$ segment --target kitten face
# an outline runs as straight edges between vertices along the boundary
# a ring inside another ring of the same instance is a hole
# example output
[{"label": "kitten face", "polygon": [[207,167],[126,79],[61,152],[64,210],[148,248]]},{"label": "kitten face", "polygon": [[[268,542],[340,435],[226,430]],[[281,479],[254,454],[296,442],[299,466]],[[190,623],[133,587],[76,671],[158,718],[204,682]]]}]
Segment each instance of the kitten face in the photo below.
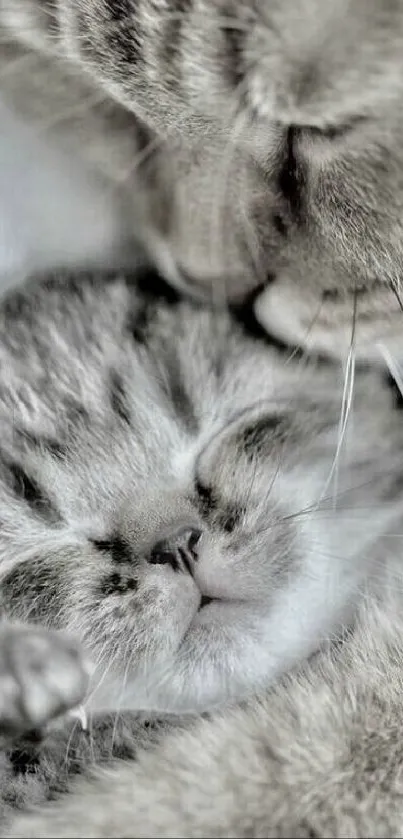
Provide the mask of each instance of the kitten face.
[{"label": "kitten face", "polygon": [[[339,371],[286,363],[277,352],[244,335],[225,312],[214,314],[177,301],[172,291],[157,305],[128,278],[81,276],[49,279],[6,298],[1,311],[1,368],[0,599],[6,615],[68,630],[80,639],[95,666],[89,699],[91,707],[179,711],[200,710],[243,695],[263,685],[313,650],[352,615],[361,587],[378,555],[373,547],[396,512],[396,452],[400,443],[400,418],[375,376],[358,379],[358,434],[339,466],[337,492],[329,480],[338,440],[342,383]],[[362,528],[362,509],[371,504],[382,496],[370,528]],[[334,493],[349,502],[333,511]],[[373,412],[374,387],[384,412]]]},{"label": "kitten face", "polygon": [[114,98],[133,111],[157,137],[154,177],[160,178],[169,210],[156,231],[163,266],[194,292],[236,297],[270,278],[270,284],[256,307],[259,318],[269,331],[288,341],[337,355],[346,355],[353,331],[357,354],[379,359],[378,341],[400,350],[401,308],[398,298],[403,262],[403,158],[401,150],[403,85],[403,9],[399,1],[338,0],[325,8],[321,0],[252,3],[199,1],[183,4],[156,4],[148,0],[61,0],[45,20],[35,3],[24,1],[7,14],[15,29],[41,32],[48,47],[56,37],[70,57],[81,62]]}]

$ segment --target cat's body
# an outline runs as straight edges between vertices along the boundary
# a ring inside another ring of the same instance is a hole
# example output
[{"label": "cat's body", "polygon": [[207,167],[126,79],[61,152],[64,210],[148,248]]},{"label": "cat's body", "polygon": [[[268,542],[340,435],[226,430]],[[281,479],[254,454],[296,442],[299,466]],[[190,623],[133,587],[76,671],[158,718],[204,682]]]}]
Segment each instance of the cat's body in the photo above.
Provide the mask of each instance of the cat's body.
[{"label": "cat's body", "polygon": [[393,351],[400,346],[401,310],[398,298],[403,262],[401,225],[403,198],[401,137],[403,90],[403,8],[400,0],[338,0],[325,8],[320,0],[262,0],[245,5],[233,0],[155,3],[151,0],[51,0],[45,5],[37,0],[1,0],[1,96],[59,143],[73,149],[124,186],[126,197],[135,196],[134,203],[150,235],[151,244],[166,272],[198,293],[212,289],[217,296],[238,294],[272,278],[258,306],[259,318],[282,339],[340,355],[350,343],[353,314],[357,323],[355,334],[357,353],[379,359],[378,341],[388,342]]},{"label": "cat's body", "polygon": [[[128,478],[118,504],[137,489],[129,478],[126,405],[118,378],[112,379],[93,448],[87,419],[104,396],[102,376],[85,391],[92,411],[77,412],[77,399],[55,425],[48,413],[46,434],[39,417],[52,390],[44,391],[36,352],[30,368],[34,382],[41,381],[41,399],[22,387],[13,409],[17,407],[17,432],[11,434],[10,414],[6,409],[6,455],[18,452],[38,471],[30,480],[10,469],[24,496],[13,508],[5,561],[10,565],[4,588],[7,611],[25,619],[41,608],[45,623],[53,610],[40,573],[50,571],[45,558],[31,563],[39,533],[45,550],[60,558],[65,584],[58,597],[57,622],[74,628],[92,655],[100,654],[99,637],[80,618],[125,621],[120,602],[139,602],[155,571],[167,604],[177,585],[181,619],[191,600],[190,630],[174,653],[184,625],[172,627],[163,609],[153,616],[153,640],[164,639],[162,661],[150,648],[144,658],[150,668],[133,671],[125,649],[92,698],[94,708],[119,705],[196,710],[264,685],[351,620],[356,595],[369,597],[362,630],[341,647],[347,662],[334,665],[323,652],[317,675],[278,687],[256,715],[248,708],[170,740],[138,764],[121,768],[107,789],[98,781],[94,805],[88,786],[60,806],[60,835],[401,835],[399,705],[393,680],[401,677],[397,615],[389,647],[376,611],[392,580],[399,600],[399,422],[377,377],[359,378],[346,444],[335,466],[335,441],[345,434],[340,420],[341,382],[322,372],[281,367],[273,381],[278,358],[264,350],[266,377],[259,371],[259,398],[273,400],[272,383],[286,389],[286,399],[303,397],[297,417],[310,416],[288,436],[290,462],[282,448],[282,425],[262,424],[275,446],[268,457],[267,466],[280,452],[284,473],[275,469],[269,498],[260,490],[258,507],[265,518],[279,502],[276,492],[286,499],[286,526],[277,544],[274,530],[265,533],[282,570],[257,581],[260,559],[246,583],[247,599],[230,608],[205,601],[199,613],[195,604],[200,592],[232,596],[241,579],[220,566],[218,581],[208,575],[203,557],[197,562],[196,585],[184,574],[171,583],[179,547],[164,552],[171,558],[159,567],[142,562],[134,580],[126,563],[134,501],[121,519],[126,530],[124,543],[88,534],[99,519],[107,483]],[[122,220],[145,231],[145,241],[170,279],[202,296],[213,289],[217,297],[242,295],[270,277],[272,280],[256,304],[259,318],[269,331],[292,343],[344,356],[351,343],[356,354],[380,358],[379,341],[399,352],[402,324],[399,296],[402,267],[402,4],[400,1],[338,0],[325,8],[321,2],[155,2],[153,0],[0,0],[1,98],[46,135],[45,148],[53,144],[79,172],[78,158],[99,175],[101,197],[108,177],[119,198],[113,207],[120,228]],[[178,432],[153,390],[164,419],[161,420],[162,461],[176,479],[179,466],[186,471],[206,429],[189,427]],[[46,334],[58,348],[48,369],[56,375],[59,396],[73,381],[67,370],[78,368],[80,335],[63,348],[64,315],[59,336]],[[208,466],[225,475],[225,493],[234,475],[222,469],[235,453],[224,430]],[[165,498],[155,496],[145,541],[174,513]],[[60,450],[53,431],[68,436],[76,426],[83,435],[80,455],[66,446],[74,462],[66,469],[64,444]],[[54,815],[16,826],[16,835],[56,833]],[[28,374],[27,355],[9,366],[8,400],[17,381]],[[225,386],[213,388],[218,423],[228,421]],[[229,396],[230,409],[247,407],[256,376],[249,376],[244,393]],[[169,376],[166,396],[188,411],[189,401]],[[145,486],[139,485],[141,515],[155,489],[155,472]],[[37,329],[34,319],[15,339],[27,349]],[[101,601],[87,583],[108,570]],[[326,495],[326,523],[315,508],[319,484]],[[212,548],[236,537],[218,533],[212,523]],[[235,534],[242,506],[224,518]],[[204,502],[218,512],[214,495],[204,493]],[[219,618],[217,656],[210,645]],[[39,473],[51,498],[38,494]],[[42,429],[39,441],[31,419],[35,415]],[[234,343],[244,355],[245,347],[239,332]],[[174,469],[167,455],[180,450]],[[98,557],[87,541],[98,539]],[[268,613],[266,593],[276,595]]]},{"label": "cat's body", "polygon": [[[162,285],[158,301],[138,287],[139,277],[85,274],[53,276],[5,298],[1,311],[1,540],[0,595],[4,617],[70,631],[81,643],[86,657],[95,667],[84,703],[90,712],[164,712],[202,711],[271,687],[275,679],[327,643],[341,639],[367,601],[383,610],[401,562],[390,534],[401,529],[401,453],[403,433],[394,395],[377,373],[358,371],[346,426],[341,415],[343,376],[339,368],[294,358],[247,335],[228,313],[202,311]],[[128,766],[123,772],[113,825],[84,796],[89,835],[102,821],[101,835],[132,831],[133,801],[126,784],[136,783],[138,769]],[[83,692],[82,676],[73,674],[71,691],[51,692],[49,716],[75,702]],[[239,748],[248,751],[248,711]],[[148,287],[153,276],[146,273],[141,284]],[[22,695],[32,684],[25,678]]]}]

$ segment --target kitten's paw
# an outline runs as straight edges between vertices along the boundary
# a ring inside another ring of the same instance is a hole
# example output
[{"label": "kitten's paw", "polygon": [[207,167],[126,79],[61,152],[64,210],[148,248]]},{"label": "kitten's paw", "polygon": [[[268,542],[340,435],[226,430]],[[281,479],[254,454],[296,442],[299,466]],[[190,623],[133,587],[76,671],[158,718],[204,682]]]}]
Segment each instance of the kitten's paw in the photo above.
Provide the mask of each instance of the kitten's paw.
[{"label": "kitten's paw", "polygon": [[82,701],[88,686],[88,675],[78,648],[73,641],[58,633],[31,626],[6,625],[0,632],[0,738],[10,739],[18,737],[24,733],[36,729],[40,729],[57,716],[76,706]]}]

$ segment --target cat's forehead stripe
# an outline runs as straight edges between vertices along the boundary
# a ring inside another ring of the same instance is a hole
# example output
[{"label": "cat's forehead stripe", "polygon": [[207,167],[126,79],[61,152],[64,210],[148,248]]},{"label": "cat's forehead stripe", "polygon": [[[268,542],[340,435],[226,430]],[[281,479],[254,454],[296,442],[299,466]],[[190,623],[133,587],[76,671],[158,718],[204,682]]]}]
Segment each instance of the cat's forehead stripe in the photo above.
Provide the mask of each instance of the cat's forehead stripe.
[{"label": "cat's forehead stripe", "polygon": [[114,412],[125,424],[130,425],[131,420],[129,403],[123,379],[119,372],[115,369],[111,369],[109,378],[110,392],[110,400],[112,409]]},{"label": "cat's forehead stripe", "polygon": [[12,489],[16,496],[25,502],[30,509],[35,515],[49,522],[57,520],[61,521],[61,516],[45,491],[33,476],[28,474],[19,464],[9,462],[6,466],[6,471],[10,474]]}]

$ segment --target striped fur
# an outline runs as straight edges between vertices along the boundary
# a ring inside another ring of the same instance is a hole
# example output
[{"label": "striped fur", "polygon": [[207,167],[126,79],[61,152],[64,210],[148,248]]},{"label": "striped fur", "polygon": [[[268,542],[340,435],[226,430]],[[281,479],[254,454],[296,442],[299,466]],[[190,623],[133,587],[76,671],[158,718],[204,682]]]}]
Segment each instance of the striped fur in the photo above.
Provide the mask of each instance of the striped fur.
[{"label": "striped fur", "polygon": [[44,6],[36,0],[1,0],[0,23],[3,28],[0,94],[28,117],[51,114],[49,135],[119,182],[126,202],[126,213],[170,279],[200,295],[240,297],[252,288],[267,285],[257,305],[257,316],[268,331],[293,344],[302,344],[335,355],[347,355],[354,318],[356,351],[366,358],[379,359],[379,341],[399,354],[401,329],[399,290],[403,262],[402,231],[403,162],[401,148],[403,84],[403,12],[400,0],[338,0],[325,8],[320,0],[269,0],[241,3],[237,0],[64,0]]},{"label": "striped fur", "polygon": [[[13,801],[21,806],[42,802],[69,788],[71,775],[115,755],[132,759],[138,744],[153,744],[166,729],[149,738],[133,714],[141,712],[153,718],[173,713],[180,728],[183,714],[222,711],[224,716],[196,725],[196,734],[179,734],[162,745],[154,760],[169,761],[168,805],[161,806],[159,783],[146,795],[137,834],[178,835],[221,835],[279,835],[292,824],[305,837],[296,809],[285,817],[280,791],[275,814],[254,794],[271,779],[273,729],[263,732],[274,684],[289,670],[298,674],[274,694],[274,720],[280,737],[284,710],[284,745],[289,755],[288,773],[296,772],[295,797],[314,783],[304,764],[302,781],[288,745],[290,719],[297,715],[296,740],[307,738],[317,717],[301,717],[301,695],[316,696],[322,666],[339,696],[345,672],[355,673],[357,697],[365,696],[366,654],[363,639],[377,620],[394,637],[387,615],[397,613],[401,599],[399,555],[394,537],[401,529],[403,423],[394,392],[376,372],[357,369],[350,418],[340,442],[340,407],[345,383],[339,366],[296,356],[253,336],[228,311],[214,312],[183,300],[152,271],[134,273],[53,273],[6,297],[0,309],[0,604],[3,617],[29,625],[5,628],[0,636],[0,735],[9,738],[41,726],[83,698],[90,719],[89,733],[80,735],[67,720],[43,747],[32,737],[1,756],[0,821],[12,818]],[[51,828],[71,831],[75,819],[92,835],[137,835],[131,788],[145,765],[145,791],[158,770],[148,756],[114,773],[102,806],[92,808],[92,781],[61,810]],[[204,767],[225,798],[203,816],[197,794],[184,821],[175,808],[175,790],[183,789],[182,773],[197,790]],[[246,818],[225,797],[233,798],[250,763],[259,766],[238,802]],[[256,693],[263,697],[255,720],[253,708],[232,712],[230,708]],[[66,632],[80,642],[86,669],[74,646],[40,627]],[[46,822],[16,823],[15,829],[46,836]],[[399,674],[399,654],[378,664]],[[354,706],[354,693],[344,715],[347,737]],[[319,747],[315,741],[301,753],[315,761]],[[383,628],[373,656],[385,655]],[[318,816],[315,803],[303,813],[305,822]],[[224,760],[235,726],[240,738]],[[325,759],[340,772],[332,750]],[[248,815],[245,799],[248,794],[255,803]],[[305,662],[317,653],[313,671]],[[255,733],[262,728],[263,746]],[[193,747],[195,735],[202,755]]]}]

